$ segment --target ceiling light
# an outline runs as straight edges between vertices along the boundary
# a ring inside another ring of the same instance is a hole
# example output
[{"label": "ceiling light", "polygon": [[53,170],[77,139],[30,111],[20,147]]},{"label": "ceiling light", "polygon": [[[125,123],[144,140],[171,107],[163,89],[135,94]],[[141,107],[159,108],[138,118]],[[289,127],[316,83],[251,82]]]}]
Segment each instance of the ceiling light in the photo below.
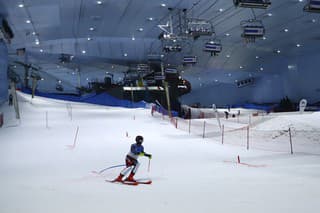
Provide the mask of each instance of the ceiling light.
[{"label": "ceiling light", "polygon": [[18,7],[23,8],[24,6],[24,4],[19,4]]},{"label": "ceiling light", "polygon": [[30,24],[31,22],[31,20],[26,20],[26,23]]}]

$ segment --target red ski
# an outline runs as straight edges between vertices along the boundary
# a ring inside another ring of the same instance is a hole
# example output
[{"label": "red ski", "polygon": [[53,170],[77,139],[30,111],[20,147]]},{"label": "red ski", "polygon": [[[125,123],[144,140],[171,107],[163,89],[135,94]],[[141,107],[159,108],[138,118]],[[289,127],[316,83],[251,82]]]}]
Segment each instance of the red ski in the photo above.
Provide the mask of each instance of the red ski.
[{"label": "red ski", "polygon": [[150,180],[144,180],[128,181],[120,181],[122,182],[118,181],[110,180],[104,180],[107,182],[120,184],[129,185],[136,186],[140,184],[150,184],[153,182]]}]

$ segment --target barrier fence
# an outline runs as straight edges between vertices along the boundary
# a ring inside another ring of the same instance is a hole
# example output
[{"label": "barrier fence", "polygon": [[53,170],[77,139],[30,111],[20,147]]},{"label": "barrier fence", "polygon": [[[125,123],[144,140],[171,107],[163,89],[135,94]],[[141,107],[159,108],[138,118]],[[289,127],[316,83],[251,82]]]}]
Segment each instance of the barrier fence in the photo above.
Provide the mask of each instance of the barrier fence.
[{"label": "barrier fence", "polygon": [[172,123],[175,128],[200,137],[210,139],[214,142],[218,143],[244,147],[246,149],[255,149],[268,151],[290,153],[320,154],[320,130],[297,130],[292,126],[288,126],[287,128],[272,130],[262,130],[255,127],[260,123],[269,120],[275,116],[267,116],[263,115],[251,117],[251,119],[247,118],[241,118],[242,122],[237,122],[237,120],[224,119],[223,117],[221,127],[216,118],[206,119],[186,119],[175,117],[170,118],[166,115],[158,113],[153,113],[153,117],[165,120]]}]

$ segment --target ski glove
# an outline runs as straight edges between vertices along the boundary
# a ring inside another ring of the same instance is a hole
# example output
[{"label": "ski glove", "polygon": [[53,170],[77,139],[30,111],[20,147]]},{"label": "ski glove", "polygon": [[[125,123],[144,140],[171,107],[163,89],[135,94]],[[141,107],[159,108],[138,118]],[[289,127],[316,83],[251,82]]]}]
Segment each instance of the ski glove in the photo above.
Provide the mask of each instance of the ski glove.
[{"label": "ski glove", "polygon": [[144,155],[150,159],[152,159],[152,155],[150,154],[146,154]]}]

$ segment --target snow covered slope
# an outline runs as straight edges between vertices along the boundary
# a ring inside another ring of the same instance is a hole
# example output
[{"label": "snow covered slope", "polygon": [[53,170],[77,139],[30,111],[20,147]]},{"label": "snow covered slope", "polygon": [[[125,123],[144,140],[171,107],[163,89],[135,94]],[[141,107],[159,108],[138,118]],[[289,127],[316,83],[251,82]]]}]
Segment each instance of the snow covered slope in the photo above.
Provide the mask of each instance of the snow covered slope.
[{"label": "snow covered slope", "polygon": [[[152,116],[149,109],[128,109],[69,103],[36,97],[33,101],[29,96],[20,94],[21,122],[15,121],[13,109],[5,105],[0,108],[5,114],[5,124],[0,130],[0,213],[72,213],[98,213],[102,212],[115,213],[129,212],[134,213],[146,213],[181,212],[185,213],[206,212],[228,212],[246,213],[250,212],[269,213],[285,213],[318,212],[320,205],[320,154],[304,152],[291,155],[287,152],[264,151],[256,149],[246,150],[243,146],[221,145],[217,138],[202,138],[174,128],[169,122]],[[141,166],[137,174],[137,178],[152,178],[152,185],[128,186],[108,183],[103,180],[115,178],[122,168],[120,167],[108,170],[99,175],[92,173],[93,170],[100,170],[110,166],[122,164],[131,144],[137,134],[143,135],[145,151],[154,154],[148,171],[149,159],[140,157]],[[292,115],[272,119],[253,127],[264,130],[290,124],[298,130],[311,129],[319,131],[319,113],[304,116]],[[320,145],[315,142],[309,149],[315,149]],[[237,156],[240,156],[242,165],[237,163]],[[260,143],[265,142],[262,137]]]}]

